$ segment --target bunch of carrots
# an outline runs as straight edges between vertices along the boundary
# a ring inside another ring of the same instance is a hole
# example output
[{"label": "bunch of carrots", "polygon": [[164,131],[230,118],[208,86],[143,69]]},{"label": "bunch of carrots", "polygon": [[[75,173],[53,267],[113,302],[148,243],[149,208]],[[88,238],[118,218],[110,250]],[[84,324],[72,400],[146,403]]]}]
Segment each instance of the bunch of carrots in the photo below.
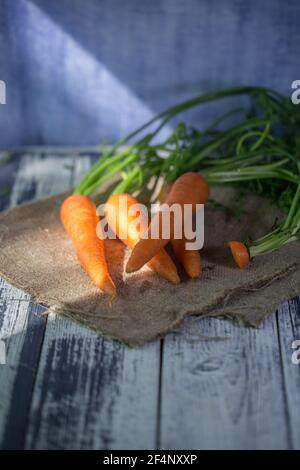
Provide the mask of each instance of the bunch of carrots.
[{"label": "bunch of carrots", "polygon": [[[113,193],[137,193],[143,190],[151,180],[162,177],[170,184],[179,176],[187,172],[196,172],[201,174],[210,185],[235,185],[244,195],[246,190],[268,197],[287,215],[280,225],[276,219],[269,232],[254,241],[248,237],[244,242],[248,247],[251,259],[266,254],[298,239],[300,234],[300,108],[292,103],[290,97],[285,97],[273,90],[262,87],[241,86],[207,93],[178,104],[162,112],[122,139],[113,146],[104,146],[102,154],[75,189],[75,193],[93,197],[95,191],[114,176],[120,176],[113,182]],[[241,106],[230,109],[216,118],[206,127],[200,130],[181,122],[172,130],[167,138],[160,139],[160,131],[175,117],[189,109],[222,100],[229,102],[239,96],[247,97],[246,101],[240,101]],[[243,209],[239,202],[239,213]]]},{"label": "bunch of carrots", "polygon": [[[158,212],[151,221],[147,229],[147,237],[143,237],[140,228],[143,224],[136,225],[131,223],[136,216],[131,215],[130,208],[133,204],[138,206],[138,202],[132,195],[121,193],[110,195],[105,206],[105,218],[110,227],[118,236],[125,231],[126,237],[122,240],[132,251],[126,266],[126,272],[131,273],[137,271],[147,264],[149,268],[172,283],[176,284],[180,282],[176,266],[164,248],[170,241],[176,257],[183,267],[190,278],[194,279],[201,276],[201,260],[199,250],[185,250],[185,238],[179,239],[174,238],[174,227],[175,221],[171,219],[171,228],[169,238],[163,238],[160,230],[158,238],[152,238],[151,233],[155,226],[162,227],[162,212]],[[113,296],[116,294],[116,287],[110,275],[105,254],[105,241],[99,232],[100,226],[95,203],[88,196],[73,194],[64,201],[61,207],[61,220],[72,241],[82,266],[96,286],[106,293]],[[163,202],[167,205],[180,204],[178,205],[190,204],[195,212],[197,204],[203,204],[207,201],[209,194],[209,186],[205,179],[197,173],[189,172],[180,176],[171,187]],[[126,213],[122,213],[120,206],[121,198],[126,198]],[[140,211],[139,218],[141,217],[142,211]]]},{"label": "bunch of carrots", "polygon": [[[174,202],[185,203],[205,203],[208,196],[208,185],[234,185],[242,191],[246,189],[269,198],[281,208],[286,218],[280,223],[275,221],[269,232],[256,240],[230,241],[229,246],[236,264],[241,268],[247,265],[250,259],[269,253],[300,238],[300,109],[287,98],[273,90],[262,87],[241,86],[200,95],[170,108],[159,114],[111,147],[105,149],[102,155],[74,190],[74,194],[63,203],[61,214],[62,221],[73,242],[82,265],[96,285],[108,293],[115,293],[115,287],[109,274],[105,256],[104,242],[97,237],[95,228],[99,221],[93,200],[94,193],[105,183],[118,175],[108,202],[113,205],[118,205],[120,194],[125,193],[129,203],[137,203],[129,194],[138,194],[154,178],[157,182],[161,176],[172,186],[164,202],[170,205]],[[202,268],[199,252],[188,252],[184,249],[185,240],[177,240],[171,236],[169,240],[143,238],[141,233],[129,233],[126,243],[132,251],[126,267],[128,272],[134,272],[145,264],[171,282],[180,282],[175,265],[163,249],[170,240],[175,255],[191,278],[199,277]],[[166,139],[159,141],[159,134],[169,121],[183,112],[195,107],[221,100],[228,100],[240,96],[248,97],[249,105],[229,110],[217,118],[202,131],[179,123]],[[160,221],[161,213],[152,219],[148,230]],[[109,223],[110,215],[107,209],[105,216]],[[115,231],[118,236],[118,226]]]}]

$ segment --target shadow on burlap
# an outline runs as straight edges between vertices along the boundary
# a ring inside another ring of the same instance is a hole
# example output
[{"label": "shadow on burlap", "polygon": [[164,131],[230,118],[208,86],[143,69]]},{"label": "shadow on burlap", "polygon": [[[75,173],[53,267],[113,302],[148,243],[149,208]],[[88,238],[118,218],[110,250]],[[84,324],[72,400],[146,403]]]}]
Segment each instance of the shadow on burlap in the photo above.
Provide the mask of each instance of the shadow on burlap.
[{"label": "shadow on burlap", "polygon": [[[249,236],[254,238],[268,232],[279,212],[265,200],[253,195],[247,198],[244,214],[240,222],[228,211],[207,207],[205,211],[205,245],[202,251],[203,277],[196,281],[188,281],[180,269],[182,281],[179,286],[171,285],[146,268],[137,273],[129,275],[123,271],[129,252],[119,240],[111,240],[106,243],[107,256],[111,274],[117,286],[118,296],[112,302],[92,285],[88,277],[79,265],[70,240],[64,231],[59,218],[59,208],[64,195],[59,195],[21,206],[0,215],[0,274],[11,283],[29,293],[39,302],[104,335],[118,339],[132,346],[141,345],[147,341],[160,337],[177,328],[187,315],[224,315],[239,319],[245,324],[257,326],[283,301],[300,293],[300,257],[299,242],[292,243],[273,253],[257,258],[244,270],[236,269],[226,244],[229,239],[244,239]],[[231,190],[217,189],[213,196],[224,203],[230,203],[235,193]]]}]

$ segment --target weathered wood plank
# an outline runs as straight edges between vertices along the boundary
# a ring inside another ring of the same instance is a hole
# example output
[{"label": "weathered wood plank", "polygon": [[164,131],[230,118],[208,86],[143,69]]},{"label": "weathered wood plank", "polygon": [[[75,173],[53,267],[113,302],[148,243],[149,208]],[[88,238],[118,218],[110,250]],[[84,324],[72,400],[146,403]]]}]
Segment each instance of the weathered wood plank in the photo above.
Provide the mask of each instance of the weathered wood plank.
[{"label": "weathered wood plank", "polygon": [[[26,410],[23,406],[27,399],[27,408],[29,403],[35,362],[34,352],[36,352],[40,341],[44,320],[39,321],[34,311],[30,314],[31,305],[29,296],[11,286],[1,278],[0,283],[0,335],[6,346],[6,365],[0,366],[0,381],[1,385],[0,396],[0,439],[1,447],[9,447],[11,440],[7,437],[11,432],[12,427],[6,426],[12,413],[12,403],[17,377],[22,377],[23,385],[22,394],[24,401],[19,399],[15,400],[16,410],[14,424],[14,432],[13,439],[16,447],[20,447],[24,438],[24,431],[26,420]],[[21,187],[18,191],[20,172],[23,168],[21,156],[5,154],[1,159],[1,189],[6,188],[1,194],[1,210],[16,204],[14,200],[17,194],[18,199],[22,200],[23,192]],[[24,349],[27,334],[27,328],[36,345],[31,352],[31,357],[33,361],[29,361]],[[28,186],[32,187],[31,179],[28,179]]]},{"label": "weathered wood plank", "polygon": [[[51,314],[48,321],[29,418],[29,425],[26,443],[26,449],[71,449],[156,448],[157,408],[159,389],[160,351],[159,341],[137,350],[130,349],[116,342],[99,337],[91,331],[65,319]],[[90,162],[87,156],[76,160],[73,176],[75,184],[89,167]]]},{"label": "weathered wood plank", "polygon": [[29,420],[29,429],[25,448],[34,449],[70,449],[155,448],[156,415],[158,392],[159,357],[157,343],[138,350],[130,349],[114,341],[100,337],[83,327],[51,313],[48,322]]},{"label": "weathered wood plank", "polygon": [[292,300],[283,304],[278,310],[278,323],[282,362],[282,366],[284,377],[285,392],[287,405],[287,412],[290,436],[293,449],[300,449],[300,364],[294,364],[292,361],[292,355],[295,350],[291,348],[294,341],[300,340],[300,297],[298,296]]},{"label": "weathered wood plank", "polygon": [[1,302],[5,304],[6,308],[3,312],[3,322],[1,330],[6,346],[6,365],[0,366],[0,381],[1,385],[0,398],[0,447],[6,449],[18,449],[24,447],[24,437],[27,421],[27,417],[38,360],[45,327],[45,319],[41,315],[43,308],[30,302],[30,298],[26,294],[11,287],[1,280]]},{"label": "weathered wood plank", "polygon": [[[160,448],[219,449],[285,449],[291,447],[286,411],[286,401],[276,320],[274,316],[267,321],[261,329],[242,328],[222,319],[200,319],[192,318],[186,324],[184,334],[169,335],[164,342],[160,436]],[[199,335],[224,338],[219,340],[209,341],[200,340]],[[187,329],[193,333],[188,334]]]},{"label": "weathered wood plank", "polygon": [[[27,419],[35,376],[46,324],[46,318],[41,315],[44,309],[30,301],[30,297],[21,291],[14,288],[1,279],[0,284],[0,336],[5,339],[7,350],[7,364],[0,366],[0,448],[22,448],[24,444]],[[6,175],[12,187],[9,196],[9,206],[13,206],[22,202],[63,191],[69,187],[71,179],[72,167],[72,158],[66,157],[59,160],[53,156],[49,155],[42,159],[38,154],[19,155],[10,162],[10,172]]]},{"label": "weathered wood plank", "polygon": [[20,158],[18,156],[8,152],[0,152],[0,211],[7,209],[11,204],[10,196],[15,180],[18,170],[20,162]]}]

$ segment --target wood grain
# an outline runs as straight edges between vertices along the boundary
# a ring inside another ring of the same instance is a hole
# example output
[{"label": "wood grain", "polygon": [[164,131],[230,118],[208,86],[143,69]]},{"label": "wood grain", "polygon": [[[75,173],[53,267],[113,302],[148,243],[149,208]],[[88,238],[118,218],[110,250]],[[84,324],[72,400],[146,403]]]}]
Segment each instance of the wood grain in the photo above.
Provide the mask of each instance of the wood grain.
[{"label": "wood grain", "polygon": [[300,364],[294,364],[292,361],[292,355],[295,350],[291,347],[293,342],[300,339],[300,296],[286,302],[279,307],[277,316],[278,320],[278,327],[281,357],[281,364],[284,378],[285,386],[284,390],[286,399],[287,407],[288,430],[292,448],[300,450]]},{"label": "wood grain", "polygon": [[82,326],[51,314],[49,318],[30,412],[26,448],[31,449],[121,449],[154,448],[157,418],[159,354],[158,343],[148,345],[142,349],[130,349],[114,341],[103,339]]},{"label": "wood grain", "polygon": [[[160,443],[162,449],[187,449],[283,449],[291,447],[287,421],[287,409],[276,319],[274,315],[261,329],[243,328],[221,319],[198,319],[192,318],[185,324],[185,333],[169,335],[164,342],[162,377],[162,389]],[[204,336],[220,338],[216,340],[204,341]]]},{"label": "wood grain", "polygon": [[38,362],[45,324],[45,319],[40,316],[42,308],[31,303],[28,295],[12,287],[3,280],[0,280],[0,319],[1,325],[0,334],[6,345],[6,365],[0,365],[0,448],[22,448],[24,444],[24,436],[26,428],[27,414],[31,399],[33,383]]},{"label": "wood grain", "polygon": [[[39,359],[46,323],[46,318],[40,315],[45,309],[31,302],[30,297],[23,292],[14,288],[1,279],[0,288],[0,333],[6,344],[7,350],[7,364],[0,367],[0,448],[22,448],[24,444],[28,412],[32,396],[32,391]],[[34,198],[39,198],[65,190],[70,186],[71,176],[70,157],[58,159],[53,156],[48,155],[43,158],[39,155],[24,154],[16,156],[11,162],[12,166],[9,181],[11,185],[7,206],[11,207]]]}]

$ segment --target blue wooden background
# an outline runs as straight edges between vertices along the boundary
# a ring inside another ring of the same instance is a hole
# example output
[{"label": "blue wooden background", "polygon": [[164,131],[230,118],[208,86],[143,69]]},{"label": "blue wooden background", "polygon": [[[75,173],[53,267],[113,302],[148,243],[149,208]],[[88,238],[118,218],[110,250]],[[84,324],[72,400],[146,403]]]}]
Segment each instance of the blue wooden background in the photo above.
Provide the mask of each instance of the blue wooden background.
[{"label": "blue wooden background", "polygon": [[[7,82],[7,104],[0,107],[0,149],[19,145],[60,144],[78,145],[97,144],[104,140],[112,141],[136,127],[144,120],[171,104],[209,89],[240,84],[256,84],[270,86],[288,95],[292,81],[300,78],[299,63],[300,30],[299,25],[300,2],[296,0],[255,0],[248,2],[241,0],[158,0],[154,1],[146,0],[0,0],[0,79]],[[196,112],[191,117],[194,122],[201,123],[208,113],[205,108],[202,113]]]}]

